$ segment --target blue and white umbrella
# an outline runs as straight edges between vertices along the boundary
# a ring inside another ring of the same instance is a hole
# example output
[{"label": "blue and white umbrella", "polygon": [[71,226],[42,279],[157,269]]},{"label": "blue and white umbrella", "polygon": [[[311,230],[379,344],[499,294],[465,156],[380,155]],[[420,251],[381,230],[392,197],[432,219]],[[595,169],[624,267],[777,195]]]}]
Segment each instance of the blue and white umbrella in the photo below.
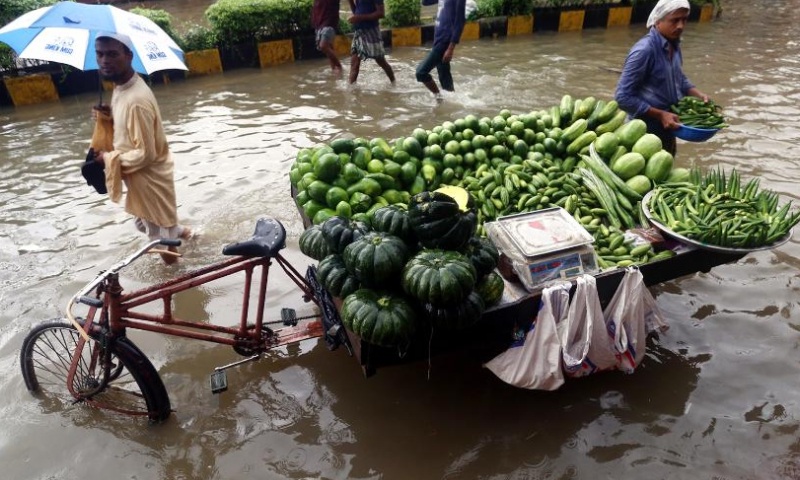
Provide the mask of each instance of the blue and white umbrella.
[{"label": "blue and white umbrella", "polygon": [[108,5],[90,5],[72,2],[61,2],[50,7],[41,8],[27,13],[0,29],[0,41],[10,46],[20,58],[44,60],[66,64],[82,70],[98,69],[94,47],[96,37],[110,33],[127,36],[133,45],[133,69],[140,73],[149,74],[157,71],[175,69],[188,70],[183,61],[183,52],[171,37],[149,19]]}]

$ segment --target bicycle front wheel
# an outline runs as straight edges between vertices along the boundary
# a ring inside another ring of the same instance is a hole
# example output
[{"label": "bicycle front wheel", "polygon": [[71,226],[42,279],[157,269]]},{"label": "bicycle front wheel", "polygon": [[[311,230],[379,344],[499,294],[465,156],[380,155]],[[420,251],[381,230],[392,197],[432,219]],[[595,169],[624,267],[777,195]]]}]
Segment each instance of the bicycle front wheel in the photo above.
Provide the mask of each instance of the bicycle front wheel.
[{"label": "bicycle front wheel", "polygon": [[28,390],[51,402],[57,402],[64,406],[83,401],[97,407],[137,416],[147,416],[151,422],[160,422],[170,415],[170,402],[165,388],[156,370],[144,354],[127,338],[114,339],[109,344],[110,361],[104,361],[104,350],[97,342],[89,342],[82,350],[72,382],[72,389],[78,396],[77,400],[70,391],[67,384],[69,370],[80,339],[80,334],[71,324],[61,321],[51,321],[34,327],[25,338],[20,355],[22,373]]}]

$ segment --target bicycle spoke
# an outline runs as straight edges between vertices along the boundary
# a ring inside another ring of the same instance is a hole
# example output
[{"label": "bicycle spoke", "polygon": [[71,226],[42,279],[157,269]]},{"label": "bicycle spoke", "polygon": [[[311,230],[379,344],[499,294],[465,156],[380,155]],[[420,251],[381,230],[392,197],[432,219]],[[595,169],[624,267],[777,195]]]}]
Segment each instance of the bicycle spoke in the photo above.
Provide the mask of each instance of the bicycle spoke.
[{"label": "bicycle spoke", "polygon": [[[49,351],[54,353],[58,355],[58,359],[65,371],[69,371],[69,362],[64,360],[55,346],[51,343],[50,339],[44,335],[41,337],[47,347],[49,347]],[[35,345],[34,350],[52,362],[55,363],[40,345]],[[67,345],[62,342],[60,344],[65,349],[63,350],[68,351]],[[53,339],[58,341],[58,338]]]}]

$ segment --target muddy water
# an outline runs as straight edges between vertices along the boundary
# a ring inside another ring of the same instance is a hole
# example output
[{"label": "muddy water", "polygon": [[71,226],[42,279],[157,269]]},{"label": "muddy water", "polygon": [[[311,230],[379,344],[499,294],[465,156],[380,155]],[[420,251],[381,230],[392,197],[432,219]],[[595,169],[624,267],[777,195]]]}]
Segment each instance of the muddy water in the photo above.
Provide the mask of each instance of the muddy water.
[{"label": "muddy water", "polygon": [[[469,358],[434,358],[429,381],[426,363],[386,369],[367,381],[344,351],[330,352],[318,341],[308,341],[231,372],[228,393],[212,397],[207,385],[212,368],[240,358],[228,348],[135,333],[131,336],[153,361],[164,380],[176,412],[164,426],[150,427],[127,418],[78,406],[49,411],[27,393],[19,371],[18,352],[26,331],[37,321],[58,316],[69,296],[101,269],[136,249],[143,241],[124,212],[83,186],[77,169],[91,131],[88,115],[93,95],[36,107],[0,110],[0,389],[0,459],[4,478],[246,479],[251,478],[446,478],[525,479],[548,478],[800,478],[800,399],[798,352],[800,341],[800,247],[797,236],[783,247],[654,288],[672,329],[654,342],[641,368],[634,375],[608,374],[569,383],[556,393],[526,392],[507,387]],[[187,257],[174,270],[149,257],[127,270],[123,284],[130,289],[218,260],[222,244],[248,237],[258,215],[280,218],[289,231],[287,258],[299,265],[307,263],[295,246],[302,227],[288,196],[287,169],[296,150],[346,134],[391,137],[470,113],[489,116],[503,107],[524,111],[553,104],[564,94],[610,96],[625,52],[644,31],[635,27],[465,43],[459,47],[453,68],[459,91],[437,106],[413,80],[413,70],[425,49],[406,48],[391,54],[399,81],[393,89],[375,64],[366,64],[356,89],[327,73],[324,61],[309,61],[263,71],[243,70],[155,88],[175,157],[180,218],[202,233],[184,249]],[[733,127],[704,145],[680,144],[678,164],[733,167],[791,198],[800,199],[800,163],[800,44],[792,30],[800,19],[787,2],[760,1],[756,7],[731,6],[719,23],[690,25],[685,44],[686,74],[727,109]],[[175,298],[176,316],[228,324],[235,323],[240,283],[225,281]],[[308,311],[284,277],[272,282],[268,318],[287,305]],[[780,10],[774,17],[763,14],[767,6]]]}]

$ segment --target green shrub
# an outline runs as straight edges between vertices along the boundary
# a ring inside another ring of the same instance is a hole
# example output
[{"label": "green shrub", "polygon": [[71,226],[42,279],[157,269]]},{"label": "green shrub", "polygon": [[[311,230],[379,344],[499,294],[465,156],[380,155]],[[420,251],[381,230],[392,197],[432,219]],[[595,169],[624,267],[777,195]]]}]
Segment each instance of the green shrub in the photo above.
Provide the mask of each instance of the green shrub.
[{"label": "green shrub", "polygon": [[[0,27],[4,26],[25,13],[43,7],[53,5],[58,0],[0,0]],[[0,42],[0,71],[14,69],[15,65],[16,56],[11,48]]]},{"label": "green shrub", "polygon": [[35,10],[39,8],[55,4],[59,0],[0,0],[0,27],[4,26],[25,13]]},{"label": "green shrub", "polygon": [[237,43],[255,40],[264,40],[282,38],[288,38],[299,33],[308,33],[312,31],[310,20],[313,0],[220,0],[205,11],[213,32],[222,43]]},{"label": "green shrub", "polygon": [[130,10],[130,12],[144,17],[152,21],[174,40],[178,43],[178,37],[175,32],[172,25],[172,16],[164,10],[158,9],[149,9],[137,7]]},{"label": "green shrub", "polygon": [[532,13],[533,9],[533,5],[531,0],[506,0],[506,6],[505,13],[510,16],[521,15],[528,15]]},{"label": "green shrub", "polygon": [[386,15],[383,23],[388,27],[400,27],[415,26],[420,24],[421,5],[419,0],[385,0],[386,10]]},{"label": "green shrub", "polygon": [[476,0],[477,7],[475,17],[478,18],[483,18],[500,16],[504,14],[505,0]]},{"label": "green shrub", "polygon": [[217,38],[213,31],[207,27],[196,24],[192,24],[189,26],[184,26],[185,32],[179,36],[178,45],[186,52],[203,50],[215,48],[217,44]]},{"label": "green shrub", "polygon": [[338,27],[338,33],[343,35],[352,33],[353,31],[352,25],[345,19],[340,17]]}]

